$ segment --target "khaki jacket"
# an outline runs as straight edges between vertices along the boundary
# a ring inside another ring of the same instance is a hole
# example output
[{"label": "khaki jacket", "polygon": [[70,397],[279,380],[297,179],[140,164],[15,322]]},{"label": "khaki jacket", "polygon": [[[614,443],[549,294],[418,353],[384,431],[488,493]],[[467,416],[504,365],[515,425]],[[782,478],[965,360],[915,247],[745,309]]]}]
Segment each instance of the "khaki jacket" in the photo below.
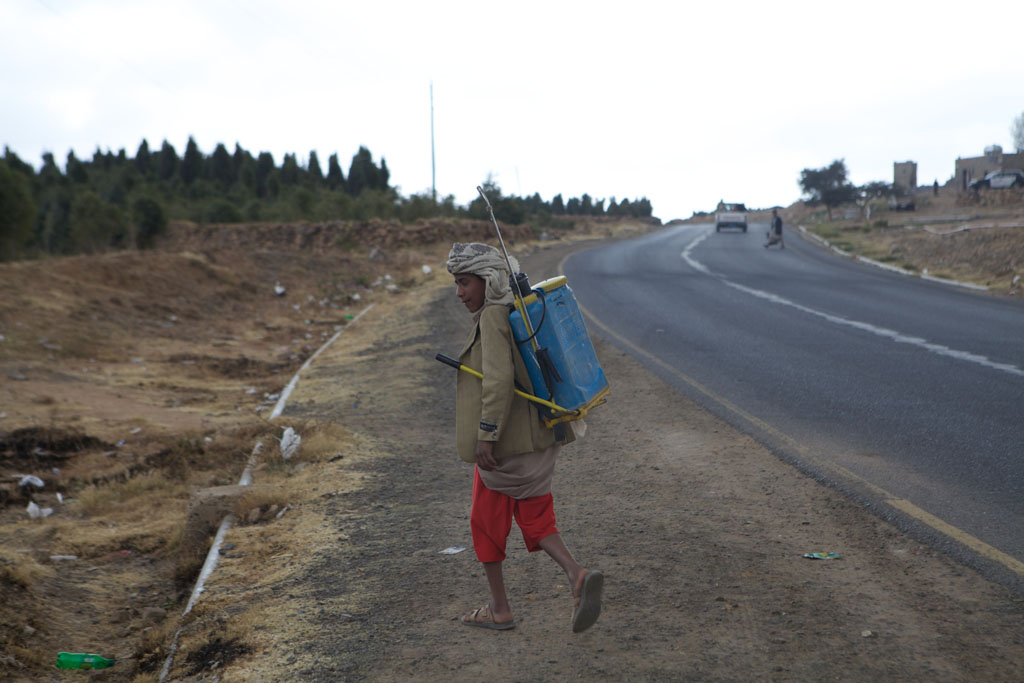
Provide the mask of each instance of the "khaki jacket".
[{"label": "khaki jacket", "polygon": [[464,372],[457,373],[456,431],[458,456],[464,461],[474,463],[477,440],[495,441],[494,455],[499,461],[512,455],[542,450],[556,443],[568,443],[574,440],[573,429],[560,429],[565,438],[557,439],[554,430],[544,426],[535,404],[514,394],[515,382],[525,393],[533,393],[532,384],[520,354],[514,344],[509,319],[509,308],[504,305],[485,305],[459,356],[460,363],[484,374],[483,380]]}]

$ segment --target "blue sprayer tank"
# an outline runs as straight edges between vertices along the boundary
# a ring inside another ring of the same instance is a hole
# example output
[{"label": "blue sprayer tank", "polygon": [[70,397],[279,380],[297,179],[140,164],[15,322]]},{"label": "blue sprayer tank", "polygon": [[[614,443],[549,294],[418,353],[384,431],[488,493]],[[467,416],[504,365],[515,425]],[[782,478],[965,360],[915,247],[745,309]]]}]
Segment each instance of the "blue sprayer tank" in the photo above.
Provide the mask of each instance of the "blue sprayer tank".
[{"label": "blue sprayer tank", "polygon": [[555,424],[580,419],[592,408],[604,402],[610,390],[605,374],[599,364],[583,320],[579,307],[564,275],[539,282],[522,300],[535,336],[531,339],[522,315],[518,298],[510,315],[511,327],[533,386],[534,394],[565,409],[565,414],[548,410],[544,421],[549,427]]}]

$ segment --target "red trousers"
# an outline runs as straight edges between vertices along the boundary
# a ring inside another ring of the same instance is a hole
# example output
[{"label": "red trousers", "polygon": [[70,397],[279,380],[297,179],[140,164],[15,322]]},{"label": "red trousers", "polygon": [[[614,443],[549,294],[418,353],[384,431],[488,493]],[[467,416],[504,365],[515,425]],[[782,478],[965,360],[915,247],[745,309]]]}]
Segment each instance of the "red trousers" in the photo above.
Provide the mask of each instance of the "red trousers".
[{"label": "red trousers", "polygon": [[505,494],[489,490],[481,480],[478,470],[474,469],[473,497],[470,520],[474,549],[478,560],[483,563],[504,561],[506,557],[506,541],[511,529],[513,516],[521,531],[524,541],[529,552],[540,550],[539,542],[544,538],[557,532],[552,493],[518,500]]}]

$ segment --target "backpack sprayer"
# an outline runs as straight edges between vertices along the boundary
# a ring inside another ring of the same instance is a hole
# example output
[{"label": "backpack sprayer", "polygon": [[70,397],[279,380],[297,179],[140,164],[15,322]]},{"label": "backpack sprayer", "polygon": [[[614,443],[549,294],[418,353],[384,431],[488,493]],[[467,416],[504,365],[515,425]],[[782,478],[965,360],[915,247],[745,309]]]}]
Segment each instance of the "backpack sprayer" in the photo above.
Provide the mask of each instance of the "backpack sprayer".
[{"label": "backpack sprayer", "polygon": [[[611,390],[597,359],[576,300],[564,276],[548,279],[531,288],[526,273],[515,273],[491,205],[482,188],[476,187],[487,207],[510,273],[510,282],[514,297],[514,309],[510,314],[510,323],[515,341],[533,386],[534,394],[530,394],[517,387],[514,393],[544,408],[541,412],[545,425],[551,427],[559,423],[582,419],[592,408],[604,402]],[[482,379],[483,374],[443,354],[437,354],[437,360]]]}]

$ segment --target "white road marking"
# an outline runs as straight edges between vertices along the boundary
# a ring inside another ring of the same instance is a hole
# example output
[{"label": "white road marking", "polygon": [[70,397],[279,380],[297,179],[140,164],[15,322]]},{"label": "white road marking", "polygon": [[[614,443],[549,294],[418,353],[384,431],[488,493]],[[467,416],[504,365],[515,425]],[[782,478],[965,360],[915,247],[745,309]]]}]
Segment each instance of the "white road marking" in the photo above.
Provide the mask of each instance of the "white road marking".
[{"label": "white road marking", "polygon": [[955,349],[914,336],[907,335],[897,331],[823,312],[797,303],[772,293],[744,286],[713,273],[693,256],[692,250],[711,234],[707,231],[689,243],[680,255],[694,269],[717,278],[727,285],[735,289],[780,305],[788,306],[805,313],[819,317],[835,324],[850,327],[901,343],[913,345],[939,355],[972,363],[1019,377],[1024,377],[1024,370],[1012,364],[994,361],[982,355]]}]

